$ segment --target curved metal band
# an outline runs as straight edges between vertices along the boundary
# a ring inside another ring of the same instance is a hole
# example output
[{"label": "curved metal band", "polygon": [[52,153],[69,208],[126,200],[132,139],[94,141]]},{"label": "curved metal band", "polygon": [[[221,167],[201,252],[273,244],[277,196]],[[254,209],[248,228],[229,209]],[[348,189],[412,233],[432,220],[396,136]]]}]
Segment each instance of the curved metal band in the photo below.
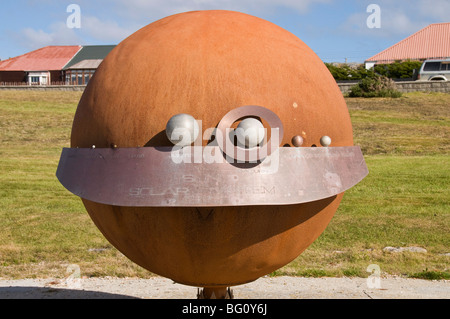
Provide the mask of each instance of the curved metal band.
[{"label": "curved metal band", "polygon": [[[227,162],[217,146],[186,147],[175,153],[171,147],[115,148],[99,148],[91,149],[67,148],[63,149],[56,175],[61,183],[74,194],[88,200],[105,204],[120,206],[160,207],[175,206],[181,207],[271,205],[298,204],[327,198],[343,192],[361,181],[368,173],[360,148],[356,146],[346,147],[280,148],[257,165],[248,163],[238,165]],[[220,154],[212,161],[206,158],[214,154]],[[198,161],[198,151],[202,157]]]},{"label": "curved metal band", "polygon": [[[228,156],[239,161],[243,162],[251,160],[261,160],[268,156],[278,148],[282,141],[284,132],[283,125],[279,117],[275,113],[268,109],[257,105],[248,105],[233,109],[225,115],[219,123],[217,127],[216,139],[221,150]],[[263,146],[251,148],[243,148],[232,143],[229,138],[230,129],[233,123],[242,118],[250,116],[256,116],[265,119],[271,128],[271,137]]]}]

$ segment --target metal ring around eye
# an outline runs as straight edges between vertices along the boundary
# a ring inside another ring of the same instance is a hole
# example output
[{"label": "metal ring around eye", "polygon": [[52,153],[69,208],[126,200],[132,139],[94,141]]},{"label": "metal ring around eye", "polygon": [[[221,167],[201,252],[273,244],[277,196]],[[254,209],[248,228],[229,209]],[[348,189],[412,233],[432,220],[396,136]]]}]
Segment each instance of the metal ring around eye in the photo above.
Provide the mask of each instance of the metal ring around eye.
[{"label": "metal ring around eye", "polygon": [[[265,107],[254,105],[248,105],[233,109],[225,115],[219,123],[217,127],[216,137],[218,145],[224,154],[225,154],[233,159],[244,162],[255,161],[260,161],[274,152],[279,146],[281,144],[284,132],[283,125],[279,117],[273,112]],[[263,145],[259,147],[249,148],[244,148],[235,145],[230,141],[229,136],[232,124],[243,117],[248,117],[250,116],[256,116],[265,120],[270,127],[271,133],[270,139]]]}]

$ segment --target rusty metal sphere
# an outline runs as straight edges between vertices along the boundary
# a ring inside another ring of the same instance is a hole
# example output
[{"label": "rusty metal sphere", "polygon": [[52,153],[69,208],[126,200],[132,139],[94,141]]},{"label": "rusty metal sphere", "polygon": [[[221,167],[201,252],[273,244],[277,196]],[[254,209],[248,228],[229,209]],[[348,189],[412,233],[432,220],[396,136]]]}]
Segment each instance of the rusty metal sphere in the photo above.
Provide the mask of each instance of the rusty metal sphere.
[{"label": "rusty metal sphere", "polygon": [[246,118],[240,122],[236,129],[236,134],[237,140],[242,146],[250,148],[255,147],[260,144],[264,140],[265,134],[265,130],[263,124],[259,120],[252,118]]},{"label": "rusty metal sphere", "polygon": [[[319,145],[321,137],[326,134],[333,137],[333,146],[353,146],[352,128],[345,101],[333,78],[323,63],[309,47],[291,33],[265,20],[246,14],[228,11],[199,11],[174,15],[155,22],[138,31],[119,44],[104,60],[89,83],[79,103],[73,123],[71,147],[103,147],[172,146],[165,133],[165,125],[172,116],[182,113],[189,114],[201,121],[203,130],[216,127],[222,117],[232,109],[245,105],[261,105],[277,114],[283,123],[285,133],[281,145],[288,144],[292,137],[302,131],[303,147]],[[131,260],[150,271],[183,284],[204,287],[232,286],[252,281],[285,265],[302,253],[325,229],[338,207],[343,194],[303,204],[281,206],[191,207],[124,207],[101,204],[83,199],[87,211],[103,235],[119,250]]]},{"label": "rusty metal sphere", "polygon": [[322,136],[320,140],[320,144],[325,147],[328,147],[331,143],[331,139],[330,137],[325,135],[326,136]]},{"label": "rusty metal sphere", "polygon": [[293,146],[298,147],[302,146],[304,142],[303,137],[302,137],[298,135],[297,135],[292,138],[292,142]]},{"label": "rusty metal sphere", "polygon": [[197,122],[194,117],[188,114],[177,114],[170,118],[166,125],[166,130],[165,128],[167,138],[174,144],[180,146],[184,146],[191,145],[197,138],[199,134],[199,126]]}]

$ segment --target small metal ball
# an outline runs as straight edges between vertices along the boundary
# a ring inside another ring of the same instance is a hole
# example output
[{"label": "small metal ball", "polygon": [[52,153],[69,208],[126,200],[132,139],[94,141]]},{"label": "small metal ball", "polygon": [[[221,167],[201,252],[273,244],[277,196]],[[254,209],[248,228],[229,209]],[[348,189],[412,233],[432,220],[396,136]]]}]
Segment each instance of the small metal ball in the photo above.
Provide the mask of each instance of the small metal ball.
[{"label": "small metal ball", "polygon": [[293,137],[291,141],[292,143],[295,147],[299,147],[303,145],[304,139],[299,135],[297,135]]},{"label": "small metal ball", "polygon": [[236,136],[239,144],[249,148],[253,148],[259,144],[264,140],[265,134],[265,130],[263,124],[258,120],[254,118],[246,118],[240,122],[236,129]]},{"label": "small metal ball", "polygon": [[170,141],[178,146],[187,146],[192,144],[197,138],[199,134],[199,126],[197,122],[194,117],[188,114],[178,114],[170,118],[166,126],[166,135]]},{"label": "small metal ball", "polygon": [[331,143],[331,138],[328,136],[322,136],[320,140],[320,144],[325,147],[328,147]]}]

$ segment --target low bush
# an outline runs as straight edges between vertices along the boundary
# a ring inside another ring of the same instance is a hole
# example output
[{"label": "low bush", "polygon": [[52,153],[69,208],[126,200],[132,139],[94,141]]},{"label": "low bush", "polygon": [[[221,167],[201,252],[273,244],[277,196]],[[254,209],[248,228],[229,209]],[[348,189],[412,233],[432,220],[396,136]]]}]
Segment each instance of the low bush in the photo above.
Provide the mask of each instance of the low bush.
[{"label": "low bush", "polygon": [[376,75],[372,77],[367,77],[363,79],[356,85],[351,88],[349,93],[349,97],[364,97],[368,98],[375,97],[388,97],[397,98],[402,96],[402,93],[397,90],[394,81],[384,76]]}]

